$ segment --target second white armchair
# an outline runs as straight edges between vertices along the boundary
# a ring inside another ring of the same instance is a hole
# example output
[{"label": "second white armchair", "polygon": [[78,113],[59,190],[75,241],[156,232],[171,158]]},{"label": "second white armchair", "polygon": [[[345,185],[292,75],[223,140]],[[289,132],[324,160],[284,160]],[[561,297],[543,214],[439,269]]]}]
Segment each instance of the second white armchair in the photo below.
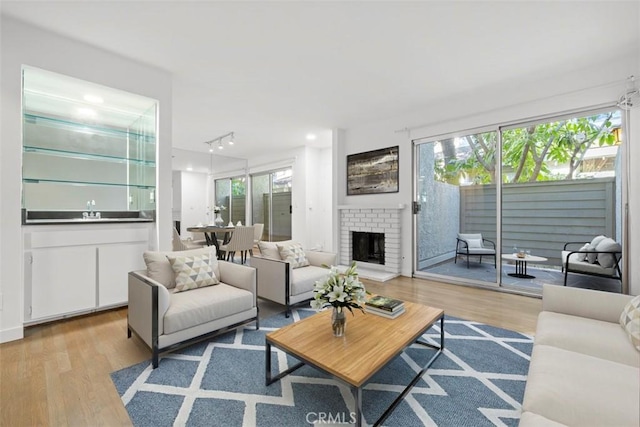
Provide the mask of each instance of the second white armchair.
[{"label": "second white armchair", "polygon": [[325,266],[336,265],[336,254],[327,252],[303,250],[300,244],[292,241],[284,241],[282,242],[260,242],[258,246],[261,252],[261,256],[255,255],[250,260],[251,266],[257,268],[258,292],[259,297],[286,306],[286,317],[289,317],[293,305],[309,300],[314,296],[313,291],[316,281],[324,279],[330,272]]}]

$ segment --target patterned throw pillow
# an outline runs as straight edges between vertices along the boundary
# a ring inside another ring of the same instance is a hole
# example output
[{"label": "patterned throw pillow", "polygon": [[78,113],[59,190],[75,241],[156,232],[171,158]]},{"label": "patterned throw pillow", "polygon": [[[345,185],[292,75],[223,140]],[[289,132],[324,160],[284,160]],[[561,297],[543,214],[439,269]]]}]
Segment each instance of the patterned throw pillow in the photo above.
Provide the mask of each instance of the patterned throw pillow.
[{"label": "patterned throw pillow", "polygon": [[628,335],[629,339],[638,351],[640,351],[640,294],[631,300],[625,307],[620,317],[620,324]]},{"label": "patterned throw pillow", "polygon": [[182,256],[169,256],[167,257],[175,274],[175,281],[176,283],[175,292],[180,292],[212,285],[218,284],[219,282],[213,271],[211,255],[203,254],[202,255]]},{"label": "patterned throw pillow", "polygon": [[304,267],[310,265],[307,259],[304,251],[301,244],[297,243],[292,243],[287,245],[277,244],[281,259],[291,264],[292,268],[297,268]]}]

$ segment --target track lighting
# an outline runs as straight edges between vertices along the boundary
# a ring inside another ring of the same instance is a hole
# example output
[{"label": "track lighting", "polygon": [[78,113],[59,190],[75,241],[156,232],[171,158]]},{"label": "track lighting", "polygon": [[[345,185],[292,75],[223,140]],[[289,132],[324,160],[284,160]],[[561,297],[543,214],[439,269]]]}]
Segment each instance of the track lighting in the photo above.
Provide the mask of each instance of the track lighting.
[{"label": "track lighting", "polygon": [[204,141],[206,142],[204,143],[209,145],[209,153],[213,153],[215,144],[217,143],[217,147],[219,150],[223,150],[224,148],[223,142],[224,138],[229,138],[228,145],[234,145],[235,141],[234,140],[234,132],[230,132],[228,133],[216,138],[209,141]]}]

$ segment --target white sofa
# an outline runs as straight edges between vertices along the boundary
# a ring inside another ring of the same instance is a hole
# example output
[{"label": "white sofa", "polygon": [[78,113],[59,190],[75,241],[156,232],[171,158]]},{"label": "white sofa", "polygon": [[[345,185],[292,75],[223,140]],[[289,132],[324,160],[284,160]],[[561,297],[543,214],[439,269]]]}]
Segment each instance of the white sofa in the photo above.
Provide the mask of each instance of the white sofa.
[{"label": "white sofa", "polygon": [[574,288],[546,285],[543,289],[543,310],[539,316],[524,397],[520,427],[539,426],[567,426],[593,427],[615,426],[640,426],[640,355],[619,323],[620,316],[625,306],[633,297],[625,295]]},{"label": "white sofa", "polygon": [[260,255],[254,255],[250,261],[251,266],[257,268],[258,286],[258,297],[284,305],[286,309],[286,317],[289,317],[291,306],[313,298],[313,291],[316,281],[324,279],[330,272],[325,266],[335,265],[337,254],[328,252],[305,250],[304,254],[310,265],[303,267],[294,267],[293,263],[282,259],[277,249],[277,245],[285,246],[296,242],[288,241],[281,242],[259,242]]},{"label": "white sofa", "polygon": [[[148,252],[144,254],[147,270],[129,272],[128,285],[129,300],[128,313],[128,338],[133,333],[140,337],[152,351],[153,367],[157,368],[159,361],[159,353],[208,335],[233,328],[255,321],[257,330],[259,326],[257,299],[257,289],[256,270],[252,267],[216,260],[215,247],[206,247],[201,249],[173,252]],[[213,285],[176,293],[174,273],[167,257],[177,255],[186,256],[210,254],[213,260],[213,271],[220,283]]]}]

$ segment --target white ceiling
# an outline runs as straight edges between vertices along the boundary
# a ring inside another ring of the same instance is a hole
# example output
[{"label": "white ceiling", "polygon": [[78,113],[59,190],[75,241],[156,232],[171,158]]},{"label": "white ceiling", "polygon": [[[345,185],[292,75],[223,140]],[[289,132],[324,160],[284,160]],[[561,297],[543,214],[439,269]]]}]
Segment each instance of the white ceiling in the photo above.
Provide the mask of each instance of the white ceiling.
[{"label": "white ceiling", "polygon": [[[528,82],[636,53],[639,48],[639,1],[557,1],[553,2],[525,1],[421,1],[412,2],[318,1],[263,2],[171,1],[112,1],[26,2],[1,1],[2,13],[26,22],[169,71],[173,74],[173,143],[176,148],[206,152],[206,141],[234,130],[236,145],[224,151],[227,156],[246,158],[309,144],[323,146],[330,143],[332,129],[398,116],[435,105],[454,96],[520,79],[524,87]],[[304,136],[312,131],[320,137],[309,143]]]}]

